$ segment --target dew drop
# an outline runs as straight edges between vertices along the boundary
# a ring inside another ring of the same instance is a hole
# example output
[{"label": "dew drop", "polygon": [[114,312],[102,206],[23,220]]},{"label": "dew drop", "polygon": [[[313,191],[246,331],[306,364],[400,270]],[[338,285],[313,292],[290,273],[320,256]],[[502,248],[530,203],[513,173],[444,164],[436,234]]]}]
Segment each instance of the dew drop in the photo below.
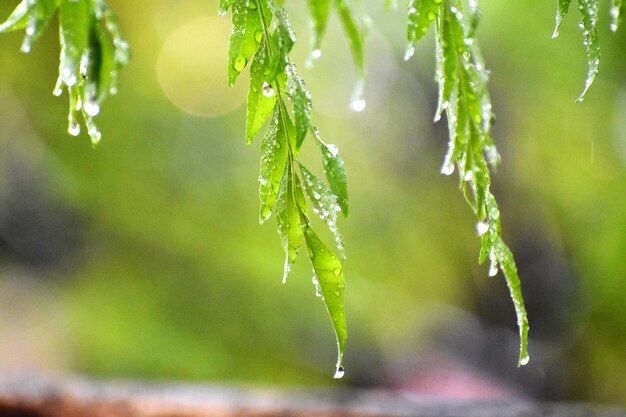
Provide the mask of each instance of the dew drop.
[{"label": "dew drop", "polygon": [[444,175],[448,176],[452,174],[453,173],[455,168],[453,163],[447,162],[442,166],[441,171],[441,173]]},{"label": "dew drop", "polygon": [[244,56],[242,54],[238,54],[235,59],[233,65],[234,69],[239,72],[240,72],[244,69],[246,64],[246,60]]},{"label": "dew drop", "polygon": [[320,58],[322,54],[322,51],[320,49],[316,49],[311,52],[311,59],[315,60]]},{"label": "dew drop", "polygon": [[333,377],[335,379],[340,379],[344,377],[345,373],[343,366],[338,366],[335,373]]},{"label": "dew drop", "polygon": [[493,277],[497,275],[498,271],[497,263],[493,261],[492,261],[490,265],[489,271],[488,273],[489,277]]},{"label": "dew drop", "polygon": [[366,105],[366,101],[364,99],[361,98],[352,100],[350,107],[353,111],[357,112],[361,112],[365,109]]},{"label": "dew drop", "polygon": [[519,363],[523,366],[528,364],[530,359],[531,358],[527,355],[520,359]]},{"label": "dew drop", "polygon": [[92,117],[98,115],[100,111],[100,107],[96,100],[89,100],[84,103],[84,109],[87,114]]},{"label": "dew drop", "polygon": [[263,35],[261,30],[259,30],[255,32],[254,37],[256,42],[259,43],[260,43],[262,39],[262,35]]},{"label": "dew drop", "polygon": [[265,97],[270,98],[274,96],[274,90],[270,84],[266,82],[265,81],[262,87],[263,94]]},{"label": "dew drop", "polygon": [[476,228],[478,236],[482,236],[488,231],[489,227],[489,223],[485,221],[482,221],[477,223]]},{"label": "dew drop", "polygon": [[263,205],[261,209],[261,216],[263,220],[267,220],[270,217],[271,213],[271,208],[267,205]]},{"label": "dew drop", "polygon": [[68,127],[68,133],[73,136],[77,136],[80,134],[81,128],[79,123],[75,121],[71,121]]},{"label": "dew drop", "polygon": [[340,276],[342,272],[342,269],[340,268],[334,268],[332,271],[333,275],[336,276]]},{"label": "dew drop", "polygon": [[415,49],[413,45],[409,45],[405,51],[404,60],[407,61],[414,55]]}]

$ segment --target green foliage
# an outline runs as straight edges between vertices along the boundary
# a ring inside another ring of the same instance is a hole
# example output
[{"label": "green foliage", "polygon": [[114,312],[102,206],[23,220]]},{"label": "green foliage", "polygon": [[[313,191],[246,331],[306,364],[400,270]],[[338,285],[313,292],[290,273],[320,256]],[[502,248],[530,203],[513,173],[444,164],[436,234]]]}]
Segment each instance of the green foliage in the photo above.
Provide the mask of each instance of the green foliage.
[{"label": "green foliage", "polygon": [[[260,222],[266,222],[274,213],[285,254],[283,281],[287,278],[304,241],[313,270],[316,293],[323,299],[335,332],[338,348],[336,378],[343,375],[342,361],[347,338],[344,304],[343,239],[337,227],[339,212],[347,217],[349,211],[346,175],[343,162],[335,145],[325,143],[312,121],[312,98],[290,55],[296,39],[282,0],[220,0],[218,14],[224,15],[231,10],[233,27],[228,50],[228,82],[232,86],[248,65],[250,73],[245,134],[246,143],[251,144],[267,123],[260,145],[261,155],[259,178]],[[514,256],[502,239],[499,207],[491,190],[491,172],[501,160],[490,132],[494,118],[487,85],[489,77],[475,34],[481,17],[477,0],[409,0],[406,60],[414,54],[416,45],[433,25],[435,29],[436,81],[440,89],[435,121],[445,112],[449,130],[449,145],[441,171],[446,176],[458,169],[460,188],[476,217],[476,229],[481,241],[479,263],[490,261],[489,275],[494,277],[502,269],[516,311],[520,340],[519,366],[528,363],[527,343],[529,327]],[[79,135],[81,115],[93,144],[102,138],[93,120],[107,96],[116,93],[118,72],[128,61],[128,45],[121,37],[116,18],[103,0],[23,0],[0,27],[0,32],[25,30],[22,52],[28,52],[58,10],[61,49],[58,80],[54,90],[55,96],[67,89],[70,103],[68,133]],[[352,108],[360,112],[365,106],[363,95],[365,73],[364,40],[368,21],[350,0],[307,0],[312,22],[309,63],[319,57],[332,9],[336,12],[350,48],[356,72]],[[600,54],[597,20],[599,0],[576,0],[588,66],[585,84],[579,100],[583,98],[598,73]],[[297,159],[306,137],[312,137],[320,151],[326,182],[317,176]],[[309,208],[326,224],[335,242],[336,251],[325,244],[313,229],[309,215]],[[610,11],[612,32],[619,27],[624,8],[622,0],[612,0]],[[553,37],[557,36],[562,22],[568,13],[571,0],[559,0]],[[395,7],[396,1],[386,0],[385,7]]]},{"label": "green foliage", "polygon": [[101,105],[108,95],[116,94],[119,69],[128,62],[129,55],[127,43],[122,39],[116,17],[103,0],[23,0],[15,9],[5,22],[0,25],[0,33],[24,29],[25,35],[21,50],[26,53],[30,52],[33,42],[38,39],[57,10],[59,15],[60,60],[58,81],[54,89],[54,95],[61,95],[64,88],[67,88],[69,99],[68,132],[76,137],[80,132],[79,112],[82,117],[93,145],[99,142],[101,135],[93,119],[99,114]]},{"label": "green foliage", "polygon": [[[335,146],[326,144],[320,139],[318,131],[313,127],[311,117],[312,103],[311,96],[289,55],[296,40],[285,9],[276,2],[265,0],[225,0],[220,3],[219,13],[223,15],[231,8],[233,29],[229,47],[229,80],[232,85],[251,59],[250,82],[247,107],[246,142],[251,143],[269,117],[269,124],[261,143],[261,159],[259,179],[260,223],[265,222],[274,212],[286,257],[283,278],[285,283],[304,239],[314,273],[313,281],[318,289],[317,293],[324,301],[336,335],[338,348],[337,377],[342,376],[342,361],[347,335],[344,308],[344,281],[342,260],[326,246],[312,229],[305,196],[309,199],[312,209],[326,224],[336,240],[336,246],[342,254],[343,242],[336,225],[338,212],[348,213],[346,176],[342,161]],[[297,160],[303,142],[311,131],[321,151],[325,173],[330,185],[326,184]],[[362,42],[347,4],[338,1],[337,6],[348,30],[354,56],[358,68],[364,67],[362,56]],[[321,42],[328,18],[328,4],[321,3],[311,5],[316,17],[316,46]]]},{"label": "green foliage", "polygon": [[[599,0],[577,0],[577,4],[580,16],[579,27],[582,31],[584,48],[586,53],[588,69],[584,87],[582,92],[577,100],[581,102],[585,95],[592,84],[598,72],[600,60],[600,48],[597,21],[598,17]],[[610,28],[613,32],[617,31],[620,23],[624,8],[622,0],[612,0],[610,11],[611,19]],[[571,0],[559,0],[556,16],[556,23],[553,38],[558,36],[562,21],[568,13]]]}]

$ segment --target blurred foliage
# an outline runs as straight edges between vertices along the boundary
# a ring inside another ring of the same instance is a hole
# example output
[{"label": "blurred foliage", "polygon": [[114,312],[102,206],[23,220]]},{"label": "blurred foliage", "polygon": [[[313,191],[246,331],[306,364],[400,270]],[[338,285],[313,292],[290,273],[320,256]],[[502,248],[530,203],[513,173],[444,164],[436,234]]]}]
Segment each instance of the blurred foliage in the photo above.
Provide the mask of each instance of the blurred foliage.
[{"label": "blurred foliage", "polygon": [[[404,29],[397,23],[404,14],[373,3],[367,8],[375,23],[368,38],[366,110],[353,114],[349,105],[354,74],[338,20],[329,21],[324,52],[312,70],[300,70],[314,98],[313,116],[326,139],[341,146],[350,181],[351,219],[343,225],[348,283],[346,313],[351,329],[345,384],[396,384],[434,351],[451,355],[541,398],[625,403],[626,379],[626,320],[623,298],[626,269],[626,60],[626,32],[599,25],[603,56],[600,70],[583,103],[575,103],[584,75],[586,57],[574,19],[563,21],[558,42],[550,39],[554,23],[553,4],[485,1],[478,36],[491,73],[490,89],[497,120],[492,130],[504,163],[491,184],[500,201],[505,238],[517,255],[530,319],[536,324],[528,348],[534,360],[522,370],[515,369],[516,343],[498,343],[503,338],[463,338],[457,350],[434,333],[466,324],[469,311],[482,320],[481,328],[501,329],[515,341],[514,313],[509,304],[499,304],[507,290],[502,280],[486,281],[484,268],[475,265],[476,237],[465,225],[472,221],[452,182],[438,174],[439,162],[446,151],[446,126],[431,123],[437,95],[432,80],[434,39],[428,36],[415,48],[418,59],[404,64]],[[332,336],[306,266],[295,265],[285,289],[280,282],[283,255],[274,231],[256,224],[257,156],[243,145],[243,93],[227,89],[226,65],[189,65],[163,58],[172,35],[176,34],[182,56],[218,56],[229,28],[216,22],[201,46],[195,40],[196,29],[184,34],[196,19],[214,23],[217,2],[110,1],[130,45],[140,45],[120,80],[120,94],[108,99],[107,111],[99,115],[99,127],[107,138],[93,151],[89,143],[65,135],[64,104],[51,94],[59,50],[55,33],[45,33],[29,55],[16,54],[22,40],[18,33],[0,37],[0,155],[2,296],[32,307],[32,321],[42,320],[23,355],[44,355],[48,367],[105,376],[224,381],[248,384],[325,385],[332,383],[325,365],[334,357]],[[3,368],[19,359],[7,354],[7,342],[25,329],[8,303],[2,303],[0,335]],[[302,41],[295,45],[292,57],[298,65],[307,59],[307,5],[292,3],[293,28]],[[172,97],[162,82],[163,65],[179,74],[182,94]],[[225,95],[240,95],[240,107],[228,114],[210,113]],[[46,251],[57,261],[36,262],[29,242],[63,251]],[[9,0],[0,5],[0,16],[6,17],[18,2]],[[531,388],[542,381],[559,382],[539,391]],[[216,93],[200,97],[192,93],[201,88]],[[304,160],[321,172],[319,160]],[[17,291],[38,286],[46,291]]]}]

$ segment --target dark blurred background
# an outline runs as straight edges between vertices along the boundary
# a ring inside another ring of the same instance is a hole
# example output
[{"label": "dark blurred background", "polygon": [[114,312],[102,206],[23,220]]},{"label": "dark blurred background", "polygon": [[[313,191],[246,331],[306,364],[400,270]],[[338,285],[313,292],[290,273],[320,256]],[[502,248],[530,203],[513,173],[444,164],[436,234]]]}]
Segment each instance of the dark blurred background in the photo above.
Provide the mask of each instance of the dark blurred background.
[{"label": "dark blurred background", "polygon": [[[384,12],[383,2],[365,2],[373,21],[368,38],[367,106],[363,114],[350,111],[349,101],[354,70],[336,17],[332,21],[322,56],[311,70],[304,67],[309,34],[307,14],[300,2],[287,2],[299,40],[293,55],[314,97],[314,118],[326,141],[339,145],[349,174],[351,217],[341,223],[347,247],[347,312],[350,332],[344,380],[332,381],[336,345],[323,304],[315,297],[308,262],[302,255],[287,284],[281,285],[283,253],[273,222],[261,227],[257,222],[258,142],[248,148],[244,143],[246,78],[234,88],[227,87],[226,56],[230,19],[216,17],[216,1],[112,0],[134,57],[122,74],[119,95],[107,100],[98,121],[104,139],[94,151],[86,135],[75,138],[66,134],[67,96],[53,97],[59,44],[53,24],[28,56],[19,52],[22,33],[0,36],[0,368],[6,372],[53,372],[161,380],[185,380],[268,386],[384,387],[422,395],[473,398],[511,396],[626,404],[626,30],[609,33],[608,1],[601,6],[602,69],[583,103],[574,103],[584,84],[586,65],[575,9],[565,22],[558,40],[552,40],[554,2],[482,1],[483,19],[478,34],[492,77],[490,85],[497,121],[493,132],[503,159],[492,186],[501,206],[505,238],[516,255],[531,323],[530,365],[516,368],[518,341],[513,309],[502,276],[487,278],[487,266],[477,266],[479,246],[472,214],[457,188],[458,180],[438,174],[448,140],[446,122],[432,123],[436,100],[432,34],[421,43],[413,61],[403,62],[405,10]],[[319,167],[315,148],[309,145],[303,158]],[[0,5],[3,20],[18,2],[5,0]]]}]

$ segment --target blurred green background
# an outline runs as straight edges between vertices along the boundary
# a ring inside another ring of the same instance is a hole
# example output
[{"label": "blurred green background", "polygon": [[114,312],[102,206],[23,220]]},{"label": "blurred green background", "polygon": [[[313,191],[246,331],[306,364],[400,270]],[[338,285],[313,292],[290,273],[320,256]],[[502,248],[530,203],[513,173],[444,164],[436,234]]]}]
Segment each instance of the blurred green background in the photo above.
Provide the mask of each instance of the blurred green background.
[{"label": "blurred green background", "polygon": [[[626,27],[614,35],[608,31],[608,1],[601,7],[602,70],[583,103],[574,103],[584,84],[586,66],[575,9],[563,25],[559,39],[553,41],[554,2],[509,2],[482,0],[483,18],[478,34],[492,77],[490,85],[497,121],[493,131],[503,162],[494,178],[493,190],[501,205],[505,238],[517,257],[531,322],[530,365],[516,369],[517,337],[513,310],[502,276],[489,280],[486,266],[477,266],[479,245],[471,212],[457,188],[458,180],[438,174],[448,140],[446,122],[432,123],[436,100],[432,34],[422,42],[413,61],[403,62],[405,10],[384,12],[383,1],[364,4],[374,22],[368,35],[367,109],[357,114],[349,106],[353,70],[346,43],[334,17],[321,57],[312,69],[304,69],[309,25],[303,3],[287,2],[299,40],[293,55],[314,97],[314,118],[326,141],[339,145],[348,170],[352,216],[340,224],[346,241],[347,311],[350,333],[344,381],[332,381],[336,345],[324,307],[314,293],[308,261],[302,255],[286,286],[281,284],[283,253],[273,222],[261,227],[257,222],[258,142],[248,148],[244,143],[246,78],[227,88],[226,56],[230,19],[216,17],[216,1],[110,0],[132,49],[132,61],[122,74],[119,94],[106,102],[98,121],[104,139],[94,151],[85,133],[77,139],[66,134],[67,96],[53,97],[59,45],[53,24],[28,56],[19,52],[22,33],[0,36],[0,369],[11,371],[64,372],[145,379],[211,381],[231,384],[289,386],[361,386],[419,390],[423,375],[453,368],[443,377],[468,373],[518,395],[551,400],[575,400],[626,404],[626,34]],[[313,166],[320,167],[314,146],[302,152]],[[18,1],[2,1],[0,16],[5,19]]]}]

